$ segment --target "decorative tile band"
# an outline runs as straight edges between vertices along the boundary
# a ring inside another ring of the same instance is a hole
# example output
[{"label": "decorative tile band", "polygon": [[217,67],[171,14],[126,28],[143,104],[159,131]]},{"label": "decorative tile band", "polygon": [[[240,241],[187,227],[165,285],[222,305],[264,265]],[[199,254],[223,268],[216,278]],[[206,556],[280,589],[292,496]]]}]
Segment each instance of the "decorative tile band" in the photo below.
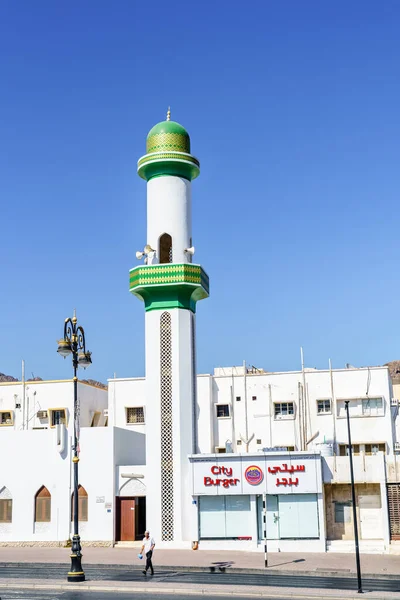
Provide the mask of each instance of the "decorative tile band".
[{"label": "decorative tile band", "polygon": [[155,177],[166,176],[175,176],[182,177],[190,181],[196,178],[200,172],[200,163],[196,158],[189,154],[182,152],[156,152],[151,154],[147,154],[139,159],[138,164],[138,172],[139,176],[147,181]]},{"label": "decorative tile band", "polygon": [[161,160],[177,160],[189,162],[194,164],[200,168],[200,163],[198,159],[191,155],[183,152],[182,153],[172,152],[158,152],[151,154],[147,154],[139,159],[138,164],[139,169],[143,165],[150,162]]},{"label": "decorative tile band", "polygon": [[182,264],[175,264],[171,263],[136,267],[130,271],[130,291],[144,301],[146,311],[170,308],[185,308],[195,312],[196,302],[209,296],[209,278],[201,266],[188,263]]},{"label": "decorative tile band", "polygon": [[160,133],[152,135],[147,139],[146,146],[146,152],[150,153],[162,151],[178,151],[190,153],[190,136],[179,133],[167,133]]},{"label": "decorative tile band", "polygon": [[209,288],[209,279],[207,275],[200,265],[194,265],[189,263],[185,264],[172,264],[166,264],[152,265],[141,267],[136,267],[130,271],[130,288],[146,285],[158,285],[182,283],[186,283],[198,285],[203,287],[208,294]]}]

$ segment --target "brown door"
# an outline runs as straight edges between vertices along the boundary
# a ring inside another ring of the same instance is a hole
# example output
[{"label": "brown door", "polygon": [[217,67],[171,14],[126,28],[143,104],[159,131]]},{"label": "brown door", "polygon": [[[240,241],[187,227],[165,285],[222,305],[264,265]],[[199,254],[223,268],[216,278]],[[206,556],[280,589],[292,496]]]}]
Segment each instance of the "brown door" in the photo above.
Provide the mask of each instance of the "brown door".
[{"label": "brown door", "polygon": [[135,541],[135,502],[134,498],[123,497],[119,497],[117,504],[117,523],[116,532],[118,541]]}]

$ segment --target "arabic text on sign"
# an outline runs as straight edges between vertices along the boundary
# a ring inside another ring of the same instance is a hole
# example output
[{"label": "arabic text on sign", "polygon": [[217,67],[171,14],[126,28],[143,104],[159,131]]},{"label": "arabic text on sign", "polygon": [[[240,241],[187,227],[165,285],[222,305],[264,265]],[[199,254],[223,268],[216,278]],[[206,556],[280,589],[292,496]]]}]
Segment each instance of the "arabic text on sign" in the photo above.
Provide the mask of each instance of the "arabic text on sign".
[{"label": "arabic text on sign", "polygon": [[305,470],[305,465],[288,466],[288,465],[284,463],[280,466],[268,467],[268,472],[274,474],[279,473],[277,472],[285,473],[304,472]]}]

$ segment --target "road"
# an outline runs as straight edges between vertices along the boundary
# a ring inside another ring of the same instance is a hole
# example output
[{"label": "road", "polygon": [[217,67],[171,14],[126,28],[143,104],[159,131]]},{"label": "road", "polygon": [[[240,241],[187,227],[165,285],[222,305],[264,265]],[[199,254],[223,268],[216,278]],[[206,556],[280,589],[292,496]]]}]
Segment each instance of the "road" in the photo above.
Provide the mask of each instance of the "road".
[{"label": "road", "polygon": [[[107,593],[91,592],[87,591],[81,592],[51,592],[33,591],[27,590],[25,591],[7,591],[0,596],[0,600],[127,600],[133,597],[125,593],[119,593],[111,592]],[[152,598],[156,600],[187,600],[188,595],[170,594],[161,593],[163,594],[152,594]],[[228,597],[207,595],[207,600],[228,600]],[[249,600],[245,597],[235,596],[235,600]],[[290,598],[280,598],[280,600],[290,600]],[[265,596],[262,600],[269,600]]]},{"label": "road", "polygon": [[[147,586],[152,586],[153,582],[158,584],[163,582],[184,584],[211,585],[252,586],[267,586],[291,588],[307,588],[357,590],[355,577],[344,577],[292,575],[283,575],[276,571],[268,571],[264,574],[240,573],[228,572],[217,572],[213,573],[205,571],[200,572],[180,570],[170,570],[159,568],[154,577],[143,575],[141,570],[136,567],[128,568],[124,566],[86,565],[85,572],[87,581],[140,582]],[[64,583],[69,565],[30,563],[22,564],[0,563],[0,581],[7,579],[25,579],[58,580]],[[365,591],[400,592],[400,579],[386,578],[366,579],[362,582]],[[0,599],[3,600],[4,594],[0,594]],[[65,596],[65,600],[69,600],[69,597]]]}]

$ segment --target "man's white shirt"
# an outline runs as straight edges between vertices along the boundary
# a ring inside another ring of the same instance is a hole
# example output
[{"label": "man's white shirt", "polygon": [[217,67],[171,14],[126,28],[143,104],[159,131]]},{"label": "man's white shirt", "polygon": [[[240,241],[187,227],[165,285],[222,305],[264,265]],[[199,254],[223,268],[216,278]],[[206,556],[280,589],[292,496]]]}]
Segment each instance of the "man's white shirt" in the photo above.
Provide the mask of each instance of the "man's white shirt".
[{"label": "man's white shirt", "polygon": [[154,539],[152,537],[146,538],[146,536],[143,540],[144,550],[145,554],[151,550],[151,547],[155,545]]}]

